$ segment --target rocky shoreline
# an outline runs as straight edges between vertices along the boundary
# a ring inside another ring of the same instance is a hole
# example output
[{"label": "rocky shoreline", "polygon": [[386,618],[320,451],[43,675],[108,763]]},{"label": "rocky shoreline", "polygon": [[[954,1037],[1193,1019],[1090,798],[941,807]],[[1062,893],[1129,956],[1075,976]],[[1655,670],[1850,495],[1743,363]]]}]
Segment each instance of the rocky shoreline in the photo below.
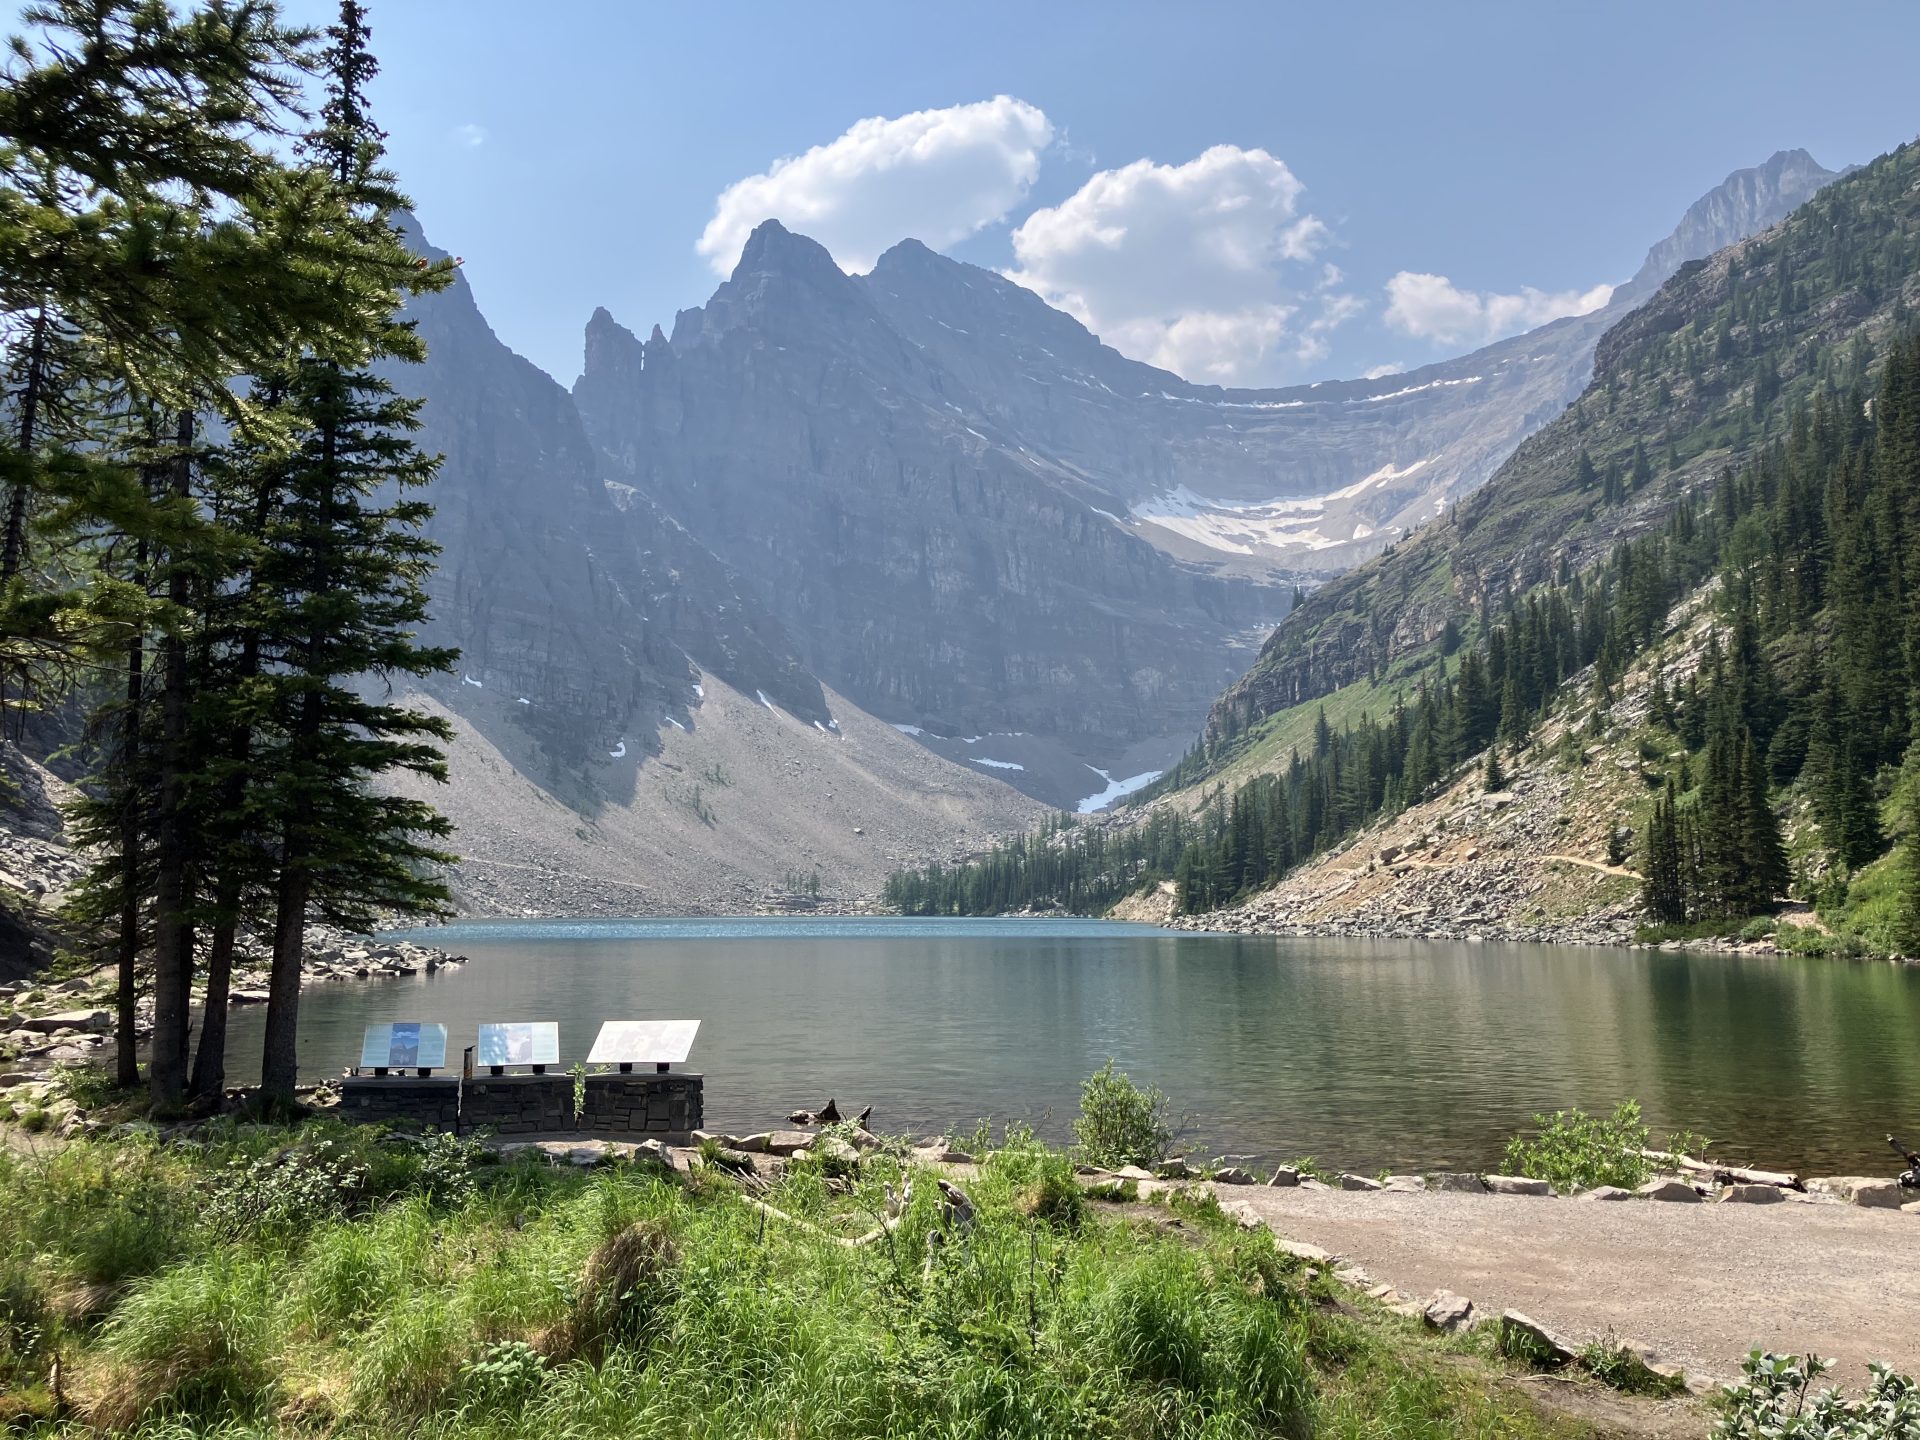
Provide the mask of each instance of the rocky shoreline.
[{"label": "rocky shoreline", "polygon": [[[40,1081],[55,1066],[66,1064],[107,1064],[113,1056],[117,970],[103,965],[85,973],[58,980],[23,980],[0,983],[0,1094]],[[303,985],[386,980],[408,977],[466,963],[466,956],[406,941],[384,941],[315,926],[303,966]],[[267,1003],[268,953],[261,944],[244,945],[237,957],[229,995],[230,1009]],[[143,995],[137,1011],[137,1034],[143,1042],[151,1033],[152,999]],[[195,990],[195,1003],[205,1005],[204,984]]]}]

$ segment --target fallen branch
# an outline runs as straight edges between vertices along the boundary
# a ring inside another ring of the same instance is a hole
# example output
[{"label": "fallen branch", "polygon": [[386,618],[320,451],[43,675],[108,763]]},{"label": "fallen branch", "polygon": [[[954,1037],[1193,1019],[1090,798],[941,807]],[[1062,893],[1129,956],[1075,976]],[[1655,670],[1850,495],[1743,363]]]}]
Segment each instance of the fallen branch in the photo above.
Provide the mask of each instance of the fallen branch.
[{"label": "fallen branch", "polygon": [[1641,1150],[1641,1154],[1646,1158],[1690,1174],[1709,1177],[1716,1183],[1758,1184],[1804,1192],[1804,1184],[1797,1175],[1784,1172],[1773,1172],[1701,1161],[1683,1155],[1653,1150]]},{"label": "fallen branch", "polygon": [[829,1242],[850,1249],[862,1248],[883,1238],[897,1228],[901,1222],[901,1217],[891,1218],[876,1228],[858,1237],[839,1236],[802,1217],[793,1216],[761,1200],[743,1194],[741,1198],[746,1204],[765,1215],[775,1218]]}]

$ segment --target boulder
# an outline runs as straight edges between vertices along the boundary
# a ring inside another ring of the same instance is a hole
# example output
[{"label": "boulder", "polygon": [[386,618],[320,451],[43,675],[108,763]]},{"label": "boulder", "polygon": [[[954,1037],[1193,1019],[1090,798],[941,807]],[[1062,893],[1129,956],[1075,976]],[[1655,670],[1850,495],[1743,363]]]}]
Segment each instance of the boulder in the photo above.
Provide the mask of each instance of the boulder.
[{"label": "boulder", "polygon": [[1614,1201],[1638,1198],[1634,1191],[1610,1185],[1603,1185],[1580,1193],[1576,1198],[1584,1200]]},{"label": "boulder", "polygon": [[1242,1167],[1228,1165],[1215,1170],[1210,1177],[1216,1184],[1241,1185],[1250,1185],[1256,1183],[1253,1175]]},{"label": "boulder", "polygon": [[1485,1188],[1495,1194],[1527,1196],[1552,1196],[1554,1192],[1548,1181],[1529,1177],[1489,1175],[1482,1177]]},{"label": "boulder", "polygon": [[[815,1137],[809,1132],[794,1130],[780,1130],[768,1133],[765,1146],[766,1152],[778,1156],[790,1156],[811,1146]],[[741,1148],[747,1148],[743,1140]]]},{"label": "boulder", "polygon": [[1324,1265],[1329,1264],[1334,1258],[1330,1252],[1309,1243],[1289,1240],[1282,1237],[1276,1237],[1274,1242],[1276,1251],[1311,1264]]},{"label": "boulder", "polygon": [[748,1153],[767,1153],[769,1144],[772,1138],[772,1132],[757,1132],[749,1135],[738,1137],[733,1141],[732,1148]]},{"label": "boulder", "polygon": [[816,1139],[811,1149],[816,1158],[835,1165],[851,1169],[859,1164],[859,1152],[852,1143],[838,1135],[824,1135]]},{"label": "boulder", "polygon": [[1502,1312],[1499,1322],[1499,1349],[1503,1355],[1537,1364],[1567,1364],[1575,1358],[1575,1350],[1542,1326],[1514,1309]]},{"label": "boulder", "polygon": [[1184,1158],[1174,1157],[1162,1161],[1154,1167],[1154,1174],[1157,1178],[1168,1179],[1187,1179],[1194,1178],[1200,1173]]},{"label": "boulder", "polygon": [[1354,1173],[1345,1173],[1340,1176],[1340,1187],[1343,1191],[1358,1192],[1381,1191],[1384,1187],[1380,1181]]},{"label": "boulder", "polygon": [[634,1162],[654,1164],[668,1169],[675,1169],[672,1153],[664,1143],[656,1139],[650,1139],[636,1143],[627,1154],[627,1158]]},{"label": "boulder", "polygon": [[1384,1189],[1393,1193],[1424,1193],[1428,1187],[1425,1177],[1420,1175],[1388,1175]]},{"label": "boulder", "polygon": [[1275,1168],[1268,1182],[1268,1186],[1281,1187],[1291,1187],[1300,1186],[1302,1176],[1299,1170],[1292,1166],[1281,1165]]},{"label": "boulder", "polygon": [[1482,1194],[1487,1193],[1488,1187],[1479,1175],[1465,1172],[1442,1172],[1425,1176],[1426,1188],[1434,1192]]},{"label": "boulder", "polygon": [[1702,1199],[1692,1185],[1678,1179],[1668,1177],[1652,1180],[1642,1185],[1636,1193],[1643,1198],[1659,1201],[1697,1203]]},{"label": "boulder", "polygon": [[46,1035],[68,1030],[90,1033],[104,1033],[112,1028],[112,1012],[102,1009],[61,1012],[44,1016],[25,1019],[19,1022],[20,1028]]},{"label": "boulder", "polygon": [[1783,1202],[1786,1197],[1786,1192],[1775,1186],[1755,1184],[1734,1184],[1723,1188],[1717,1197],[1720,1202],[1765,1204]]},{"label": "boulder", "polygon": [[1142,1181],[1149,1181],[1155,1178],[1152,1173],[1137,1165],[1125,1165],[1114,1172],[1117,1177],[1123,1180]]},{"label": "boulder", "polygon": [[1449,1331],[1455,1331],[1469,1327],[1474,1315],[1474,1308],[1471,1300],[1454,1292],[1444,1289],[1435,1293],[1423,1312],[1426,1323],[1434,1328]]},{"label": "boulder", "polygon": [[1894,1180],[1875,1177],[1842,1176],[1817,1178],[1807,1181],[1808,1192],[1827,1195],[1861,1207],[1899,1209],[1908,1196]]},{"label": "boulder", "polygon": [[39,1077],[27,1072],[14,1072],[0,1073],[0,1090],[4,1090],[34,1082]]}]

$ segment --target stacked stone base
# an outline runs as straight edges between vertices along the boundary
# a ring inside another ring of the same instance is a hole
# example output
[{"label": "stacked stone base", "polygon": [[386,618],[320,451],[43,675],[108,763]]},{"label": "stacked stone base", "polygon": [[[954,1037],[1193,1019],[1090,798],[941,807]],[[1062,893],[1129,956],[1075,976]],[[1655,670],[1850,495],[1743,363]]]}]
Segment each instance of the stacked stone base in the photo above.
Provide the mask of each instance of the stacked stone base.
[{"label": "stacked stone base", "polygon": [[585,1082],[583,1107],[577,1128],[592,1135],[650,1135],[683,1134],[703,1127],[703,1076],[683,1073],[621,1074],[588,1075]]},{"label": "stacked stone base", "polygon": [[357,1076],[341,1081],[340,1116],[350,1121],[515,1136],[585,1133],[600,1136],[681,1136],[703,1125],[703,1076],[693,1073],[592,1074],[584,1078],[584,1106],[575,1113],[575,1080],[570,1074],[478,1076],[464,1082],[457,1077]]},{"label": "stacked stone base", "polygon": [[460,1083],[457,1077],[366,1076],[347,1079],[341,1086],[340,1117],[358,1123],[385,1123],[405,1127],[455,1130],[459,1122]]},{"label": "stacked stone base", "polygon": [[499,1076],[477,1076],[463,1083],[459,1121],[464,1131],[488,1129],[499,1135],[536,1135],[564,1133],[575,1129],[573,1077],[565,1074],[519,1074]]}]

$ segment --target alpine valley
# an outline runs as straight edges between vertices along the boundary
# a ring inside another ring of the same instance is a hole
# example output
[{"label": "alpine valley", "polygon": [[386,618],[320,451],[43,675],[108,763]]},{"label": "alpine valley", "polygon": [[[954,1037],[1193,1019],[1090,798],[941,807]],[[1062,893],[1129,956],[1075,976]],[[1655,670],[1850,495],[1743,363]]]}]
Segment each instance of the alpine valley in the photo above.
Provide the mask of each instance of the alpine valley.
[{"label": "alpine valley", "polygon": [[488,912],[673,913],[873,898],[893,871],[961,859],[1026,832],[1053,810],[1098,810],[1154,781],[1269,674],[1291,601],[1443,515],[1583,391],[1603,335],[1642,310],[1674,272],[1777,222],[1835,178],[1803,152],[1783,152],[1704,195],[1605,306],[1440,364],[1380,378],[1258,391],[1196,385],[1118,354],[1075,320],[1004,277],[903,239],[865,275],[846,275],[820,245],[769,220],[709,302],[642,338],[602,308],[586,324],[584,369],[570,392],[496,339],[463,280],[411,303],[429,358],[393,377],[425,400],[423,445],[444,454],[431,533],[445,549],[432,583],[432,639],[461,649],[460,670],[422,693],[457,726],[449,787],[430,790],[462,835],[458,889],[467,908]]}]

